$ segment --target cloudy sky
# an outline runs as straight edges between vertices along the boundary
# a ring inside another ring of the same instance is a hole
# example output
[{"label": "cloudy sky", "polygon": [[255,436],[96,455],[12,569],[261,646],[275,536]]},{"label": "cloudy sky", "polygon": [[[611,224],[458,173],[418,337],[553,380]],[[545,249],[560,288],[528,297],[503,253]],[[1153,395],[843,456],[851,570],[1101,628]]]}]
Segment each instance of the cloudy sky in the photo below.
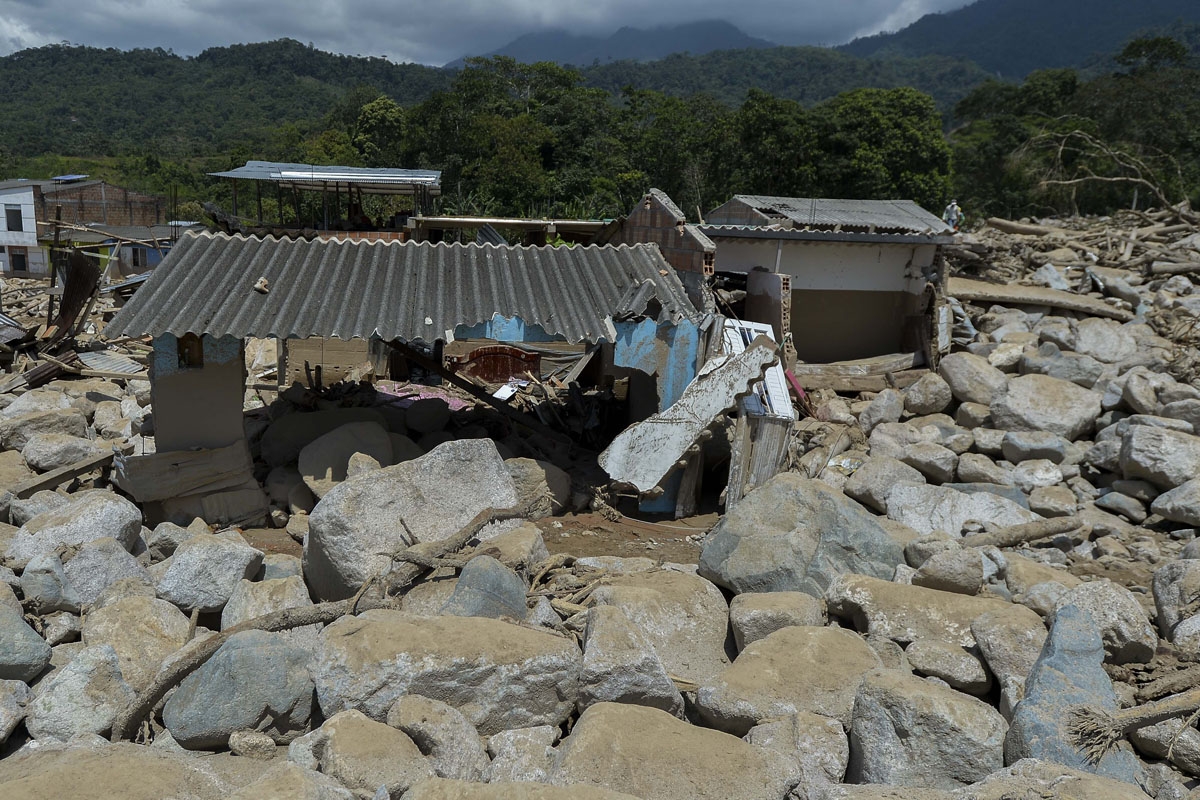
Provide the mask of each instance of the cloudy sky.
[{"label": "cloudy sky", "polygon": [[193,55],[208,47],[291,38],[327,51],[439,65],[462,56],[490,52],[523,33],[557,27],[581,34],[606,35],[624,25],[643,28],[707,19],[726,19],[748,33],[781,44],[839,44],[861,35],[899,29],[928,13],[956,9],[972,0],[638,0],[0,0],[0,55],[43,44],[59,42],[126,49],[139,47],[171,49],[181,55]]}]

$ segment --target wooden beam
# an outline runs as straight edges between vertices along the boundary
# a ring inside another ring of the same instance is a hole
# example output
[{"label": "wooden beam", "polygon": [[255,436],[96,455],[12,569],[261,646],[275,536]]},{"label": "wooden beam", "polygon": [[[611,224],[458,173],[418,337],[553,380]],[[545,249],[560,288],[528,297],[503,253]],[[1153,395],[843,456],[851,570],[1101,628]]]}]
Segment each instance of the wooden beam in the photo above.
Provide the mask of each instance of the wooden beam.
[{"label": "wooden beam", "polygon": [[[21,499],[28,498],[38,491],[46,489],[53,489],[62,484],[81,475],[110,466],[114,458],[114,452],[108,452],[90,457],[74,463],[28,479],[8,489],[14,497]],[[133,449],[127,445],[126,449]]]}]

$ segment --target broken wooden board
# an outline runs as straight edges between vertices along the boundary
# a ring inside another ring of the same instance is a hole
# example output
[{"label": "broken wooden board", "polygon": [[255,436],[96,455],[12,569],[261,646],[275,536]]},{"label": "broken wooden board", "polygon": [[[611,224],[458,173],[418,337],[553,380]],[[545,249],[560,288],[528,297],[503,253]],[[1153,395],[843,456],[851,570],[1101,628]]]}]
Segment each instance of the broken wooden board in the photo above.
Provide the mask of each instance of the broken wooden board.
[{"label": "broken wooden board", "polygon": [[45,473],[31,477],[7,489],[16,498],[25,499],[42,490],[53,489],[66,482],[80,476],[109,466],[113,462],[115,455],[114,451],[90,457]]},{"label": "broken wooden board", "polygon": [[948,280],[947,295],[966,302],[991,302],[1005,304],[1044,306],[1127,322],[1133,319],[1133,313],[1105,303],[1099,299],[1044,287],[1009,284],[1001,285],[965,278],[955,277]]},{"label": "broken wooden board", "polygon": [[819,364],[797,363],[791,372],[807,387],[804,378],[809,376],[820,377],[859,377],[876,375],[881,376],[889,372],[895,373],[922,366],[923,358],[919,353],[897,353],[856,360]]},{"label": "broken wooden board", "polygon": [[248,447],[243,440],[223,448],[165,452],[138,456],[126,456],[116,459],[112,482],[140,502],[162,501],[186,496],[245,489],[252,483],[256,487],[253,477],[253,465]]},{"label": "broken wooden board", "polygon": [[754,384],[762,380],[767,369],[778,361],[778,346],[764,335],[753,340],[743,353],[733,358],[721,357],[708,362],[675,403],[667,409],[631,426],[617,436],[599,458],[599,464],[614,481],[631,486],[644,493],[654,489],[671,473],[687,463],[691,449],[718,416],[735,407],[739,399],[751,391]]}]

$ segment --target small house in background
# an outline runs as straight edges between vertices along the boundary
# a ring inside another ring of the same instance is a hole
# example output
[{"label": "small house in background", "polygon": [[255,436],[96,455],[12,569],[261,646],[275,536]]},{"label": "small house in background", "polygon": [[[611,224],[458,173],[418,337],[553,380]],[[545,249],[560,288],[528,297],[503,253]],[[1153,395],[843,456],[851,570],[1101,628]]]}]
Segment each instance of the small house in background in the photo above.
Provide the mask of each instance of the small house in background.
[{"label": "small house in background", "polygon": [[0,183],[0,203],[3,207],[3,215],[0,219],[0,274],[21,277],[38,277],[48,274],[48,259],[38,245],[33,187],[26,185],[7,185],[15,182]]},{"label": "small house in background", "polygon": [[[58,235],[59,245],[80,250],[96,260],[108,282],[120,282],[125,278],[152,270],[159,264],[177,240],[186,232],[204,230],[204,225],[195,222],[175,221],[163,225],[143,226],[104,225],[96,222],[85,226],[61,225]],[[48,259],[55,237],[52,227],[42,230],[39,243]]]},{"label": "small house in background", "polygon": [[[709,213],[700,229],[716,246],[714,269],[718,284],[739,300],[739,318],[771,325],[806,385],[821,385],[824,377],[869,376],[872,369],[895,373],[935,363],[939,349],[937,329],[939,318],[937,287],[945,284],[941,247],[954,242],[952,231],[938,218],[911,201],[811,199],[738,195]],[[862,362],[837,371],[804,368],[833,362]]]}]

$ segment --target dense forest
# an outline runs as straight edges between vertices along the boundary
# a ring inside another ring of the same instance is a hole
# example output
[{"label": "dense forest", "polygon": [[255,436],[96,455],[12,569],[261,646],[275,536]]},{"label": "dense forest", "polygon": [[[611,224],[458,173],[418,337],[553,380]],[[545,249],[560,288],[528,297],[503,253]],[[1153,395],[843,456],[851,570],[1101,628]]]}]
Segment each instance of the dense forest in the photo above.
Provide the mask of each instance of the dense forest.
[{"label": "dense forest", "polygon": [[[526,65],[504,57],[471,60],[458,72],[324,54],[294,42],[224,48],[187,60],[159,51],[100,51],[120,79],[91,81],[104,87],[89,95],[76,87],[90,80],[72,60],[81,48],[47,47],[0,59],[11,78],[13,58],[62,79],[63,92],[39,93],[17,82],[16,93],[40,98],[24,115],[4,109],[0,173],[5,177],[83,172],[147,191],[179,190],[184,215],[199,215],[199,200],[228,201],[228,186],[204,174],[258,159],[346,165],[417,167],[443,170],[444,212],[605,217],[622,214],[651,185],[665,190],[693,217],[739,192],[804,196],[911,198],[936,211],[954,194],[972,214],[1032,215],[1200,200],[1200,69],[1192,36],[1139,38],[1119,51],[1095,77],[1068,69],[1036,71],[1019,84],[991,79],[962,84],[957,103],[941,105],[902,76],[903,61],[879,62],[864,79],[862,59],[802,47],[752,51],[757,71],[735,68],[738,52],[676,57],[648,65],[616,64],[579,71],[549,63]],[[784,92],[786,70],[770,59],[791,57],[786,51],[801,52],[826,78]],[[687,74],[704,60],[736,90],[684,89]],[[643,67],[658,77],[680,75],[650,88],[632,78]],[[150,93],[146,102],[120,101],[139,92]],[[962,63],[943,60],[952,74]]]}]

